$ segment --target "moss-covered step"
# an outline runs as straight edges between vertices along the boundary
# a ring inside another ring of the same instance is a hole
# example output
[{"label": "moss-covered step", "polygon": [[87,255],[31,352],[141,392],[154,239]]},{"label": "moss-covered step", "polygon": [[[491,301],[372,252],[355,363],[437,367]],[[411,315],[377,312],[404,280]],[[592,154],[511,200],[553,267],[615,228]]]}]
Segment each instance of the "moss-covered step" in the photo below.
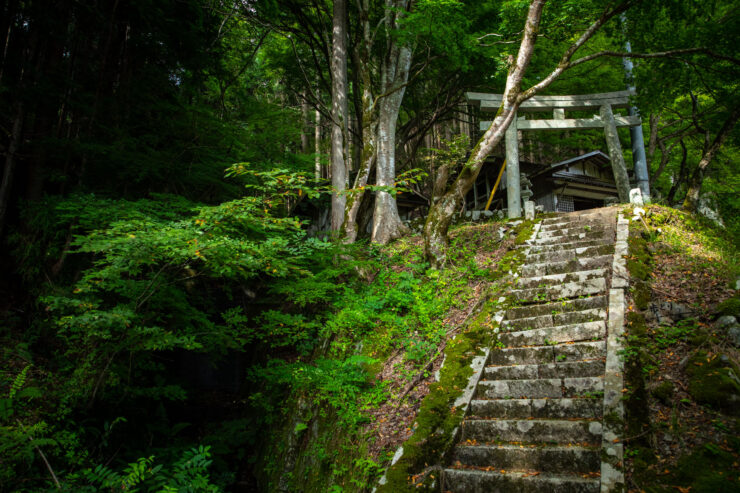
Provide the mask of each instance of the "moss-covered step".
[{"label": "moss-covered step", "polygon": [[504,419],[522,418],[559,419],[567,419],[588,417],[594,419],[599,419],[603,412],[603,400],[595,397],[584,397],[582,398],[543,399],[519,399],[497,400],[473,399],[470,404],[470,416],[479,417],[496,417]]},{"label": "moss-covered step", "polygon": [[581,361],[533,365],[491,366],[484,368],[483,380],[508,380],[523,379],[546,378],[569,378],[593,376],[603,376],[606,364],[601,360],[593,360],[589,361]]},{"label": "moss-covered step", "polygon": [[512,322],[519,319],[541,316],[562,314],[593,309],[604,309],[607,305],[607,296],[595,296],[554,302],[538,305],[531,305],[511,308],[506,311],[504,324]]},{"label": "moss-covered step", "polygon": [[569,249],[592,246],[599,246],[613,243],[613,239],[606,239],[601,238],[597,239],[579,239],[574,241],[553,243],[535,243],[519,246],[523,249],[526,249],[528,253],[542,253],[561,250],[562,249]]},{"label": "moss-covered step", "polygon": [[[524,265],[521,270],[521,276],[530,276],[554,274],[566,273],[599,268],[610,267],[613,260],[613,255],[601,255],[601,256],[582,258],[577,258],[569,261],[549,262],[537,263]],[[561,248],[557,246],[549,247],[556,251]],[[535,253],[530,250],[530,253]]]},{"label": "moss-covered step", "polygon": [[547,379],[543,378],[529,379],[499,380],[486,380],[479,383],[476,392],[477,399],[486,399],[531,398],[533,399],[544,398],[578,397],[587,394],[594,394],[603,392],[603,377],[595,376],[594,377],[556,378]]},{"label": "moss-covered step", "polygon": [[531,471],[521,472],[511,471],[504,473],[471,469],[450,469],[443,470],[443,491],[453,493],[509,493],[513,492],[522,493],[596,493],[600,491],[600,483],[598,478],[585,478],[575,475],[567,475],[551,473],[545,473],[534,475]]},{"label": "moss-covered step", "polygon": [[522,303],[538,303],[544,301],[550,301],[599,294],[606,292],[606,280],[602,277],[581,281],[567,282],[560,284],[534,288],[511,290],[510,295],[515,299]]},{"label": "moss-covered step", "polygon": [[529,289],[548,286],[559,285],[564,283],[585,281],[591,279],[604,277],[606,273],[606,269],[594,269],[578,271],[569,273],[553,274],[539,276],[523,277],[519,278],[516,286],[520,289]]},{"label": "moss-covered step", "polygon": [[574,361],[598,359],[605,357],[605,341],[593,341],[591,342],[579,342],[571,344],[561,344],[542,346],[508,348],[492,351],[489,358],[489,364],[506,366],[510,365],[554,363],[564,361]]},{"label": "moss-covered step", "polygon": [[568,325],[555,326],[543,328],[508,332],[499,334],[499,343],[506,347],[519,347],[529,345],[550,345],[556,343],[560,343],[574,341],[585,341],[601,339],[606,335],[606,325],[604,321],[595,321],[593,322],[586,322]]},{"label": "moss-covered step", "polygon": [[584,225],[583,226],[577,225],[577,226],[558,229],[540,230],[533,242],[534,243],[550,239],[568,238],[589,239],[593,239],[609,237],[614,237],[615,229],[613,226],[608,227]]},{"label": "moss-covered step", "polygon": [[523,447],[519,445],[504,444],[498,445],[470,445],[465,443],[455,449],[452,460],[468,466],[486,467],[493,464],[498,470],[535,470],[547,473],[588,473],[600,470],[600,457],[598,449],[572,446],[535,446]]},{"label": "moss-covered step", "polygon": [[473,440],[480,442],[515,442],[525,444],[549,443],[568,444],[588,444],[597,445],[601,443],[602,424],[598,421],[584,420],[532,419],[521,419],[517,420],[505,419],[468,419],[463,422],[462,429],[462,441]]},{"label": "moss-covered step", "polygon": [[553,252],[527,254],[526,259],[527,264],[531,263],[556,262],[567,261],[574,260],[578,258],[585,258],[606,255],[613,255],[615,245],[611,244],[597,246],[572,248],[568,249],[563,249]]}]

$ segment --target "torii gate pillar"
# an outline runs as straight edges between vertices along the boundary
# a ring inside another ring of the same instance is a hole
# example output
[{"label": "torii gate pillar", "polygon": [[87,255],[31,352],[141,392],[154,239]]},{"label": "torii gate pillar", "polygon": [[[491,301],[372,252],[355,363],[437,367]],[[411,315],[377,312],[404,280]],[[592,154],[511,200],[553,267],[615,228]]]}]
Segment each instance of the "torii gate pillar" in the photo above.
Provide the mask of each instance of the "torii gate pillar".
[{"label": "torii gate pillar", "polygon": [[507,196],[508,218],[518,218],[522,216],[520,194],[521,190],[519,164],[518,143],[518,137],[517,114],[515,113],[512,121],[505,133]]}]

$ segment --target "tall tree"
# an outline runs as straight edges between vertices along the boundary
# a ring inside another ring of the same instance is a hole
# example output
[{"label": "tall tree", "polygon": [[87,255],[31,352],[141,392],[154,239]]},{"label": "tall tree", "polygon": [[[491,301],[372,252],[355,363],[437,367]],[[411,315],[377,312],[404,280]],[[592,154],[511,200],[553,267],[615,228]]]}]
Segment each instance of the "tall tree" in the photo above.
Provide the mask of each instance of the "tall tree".
[{"label": "tall tree", "polygon": [[[402,100],[408,80],[413,48],[409,43],[394,38],[393,33],[398,29],[399,19],[403,17],[410,7],[410,0],[385,0],[385,25],[388,44],[386,55],[382,61],[381,74],[381,89],[377,133],[377,179],[376,184],[380,187],[394,187],[396,178],[396,129]],[[395,196],[387,190],[379,189],[376,193],[372,233],[372,242],[386,243],[404,233],[407,228],[403,225],[398,212]]]},{"label": "tall tree", "polygon": [[334,0],[333,9],[332,42],[332,56],[331,60],[332,78],[332,103],[331,114],[332,118],[331,145],[331,170],[332,188],[331,215],[331,230],[338,231],[342,228],[345,214],[346,196],[345,191],[347,187],[348,175],[347,163],[348,149],[348,115],[347,82],[347,7],[346,0]]}]

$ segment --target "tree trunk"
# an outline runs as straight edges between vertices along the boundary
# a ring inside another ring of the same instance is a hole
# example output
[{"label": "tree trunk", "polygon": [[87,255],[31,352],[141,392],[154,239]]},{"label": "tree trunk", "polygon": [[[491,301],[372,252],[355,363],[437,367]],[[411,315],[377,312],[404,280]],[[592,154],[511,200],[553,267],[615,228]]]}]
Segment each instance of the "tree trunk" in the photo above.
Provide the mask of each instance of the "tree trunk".
[{"label": "tree trunk", "polygon": [[308,102],[306,98],[306,93],[307,92],[303,91],[301,101],[301,113],[302,117],[301,138],[301,152],[305,154],[309,153],[310,140],[309,133],[310,124],[309,115],[309,107]]},{"label": "tree trunk", "polygon": [[18,103],[9,143],[6,153],[5,165],[3,172],[2,181],[0,184],[0,238],[2,238],[8,206],[14,175],[16,163],[16,155],[21,139],[24,117],[24,108],[22,103]]},{"label": "tree trunk", "polygon": [[485,159],[502,140],[507,129],[515,117],[518,108],[521,103],[536,92],[532,87],[525,96],[520,89],[524,74],[532,56],[537,36],[537,30],[545,0],[533,0],[530,5],[523,36],[516,60],[511,60],[501,107],[498,111],[491,125],[473,149],[460,174],[441,199],[431,205],[423,231],[425,256],[434,268],[439,268],[444,264],[448,242],[447,233],[455,211],[461,206],[465,196],[473,185],[483,165]]},{"label": "tree trunk", "polygon": [[[399,17],[403,16],[409,5],[408,0],[386,0],[386,28],[390,46],[388,54],[381,68],[381,86],[383,93],[378,99],[379,107],[377,137],[376,184],[381,187],[394,187],[396,175],[396,126],[409,74],[413,49],[408,45],[400,46],[396,40],[392,40],[392,31],[397,28],[396,22]],[[407,229],[401,220],[398,211],[395,196],[388,191],[378,190],[376,194],[372,231],[372,242],[384,244],[406,233]]]},{"label": "tree trunk", "polygon": [[697,168],[693,174],[689,183],[689,187],[682,207],[686,212],[696,212],[698,207],[701,187],[706,169],[712,161],[736,123],[740,117],[740,106],[736,106],[723,124],[711,145],[705,149],[701,159]]},{"label": "tree trunk", "polygon": [[[396,125],[404,90],[400,89],[395,93],[385,98],[380,105],[377,138],[378,144],[376,169],[377,185],[383,187],[395,187],[395,169]],[[398,211],[395,196],[388,191],[378,190],[376,194],[372,233],[372,241],[377,243],[384,244],[404,234],[407,229],[401,220]],[[399,64],[405,63],[407,76],[411,55],[411,49],[403,48],[405,59],[399,60]]]},{"label": "tree trunk", "polygon": [[347,167],[346,163],[348,126],[347,121],[348,106],[347,97],[347,5],[346,0],[334,0],[332,47],[332,105],[331,162],[332,178],[331,227],[332,231],[339,231],[344,220],[346,200],[345,192],[347,181]]},{"label": "tree trunk", "polygon": [[682,150],[682,157],[679,170],[679,173],[671,187],[667,196],[666,201],[668,205],[672,205],[674,200],[675,195],[678,189],[685,179],[687,174],[687,149],[685,144],[682,138],[679,142],[681,146]]},{"label": "tree trunk", "polygon": [[320,181],[322,177],[321,160],[321,156],[320,154],[321,148],[320,144],[321,140],[321,113],[319,109],[316,109],[315,114],[314,141],[315,163],[315,177],[316,181]]}]

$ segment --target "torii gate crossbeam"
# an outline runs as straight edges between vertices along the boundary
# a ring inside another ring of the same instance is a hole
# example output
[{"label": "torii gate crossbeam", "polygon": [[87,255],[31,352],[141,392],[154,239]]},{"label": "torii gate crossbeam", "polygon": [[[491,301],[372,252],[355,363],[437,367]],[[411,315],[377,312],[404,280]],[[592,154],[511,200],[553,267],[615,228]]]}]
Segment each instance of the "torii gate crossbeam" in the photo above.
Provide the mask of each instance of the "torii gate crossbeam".
[{"label": "torii gate crossbeam", "polygon": [[[508,218],[520,217],[522,212],[518,150],[518,131],[547,130],[558,130],[603,128],[620,201],[629,202],[630,185],[617,131],[617,127],[631,127],[641,125],[641,120],[638,115],[622,116],[613,114],[613,108],[629,108],[630,90],[617,92],[581,95],[553,96],[535,96],[522,103],[519,108],[519,112],[552,112],[553,120],[527,120],[517,114],[507,130],[505,139],[507,167],[506,172],[508,186],[507,191]],[[503,94],[493,94],[469,92],[465,94],[469,103],[477,107],[482,111],[497,111],[503,100]],[[591,118],[565,119],[565,111],[599,110],[599,114]],[[481,130],[485,131],[490,127],[491,121],[480,123]]]}]

